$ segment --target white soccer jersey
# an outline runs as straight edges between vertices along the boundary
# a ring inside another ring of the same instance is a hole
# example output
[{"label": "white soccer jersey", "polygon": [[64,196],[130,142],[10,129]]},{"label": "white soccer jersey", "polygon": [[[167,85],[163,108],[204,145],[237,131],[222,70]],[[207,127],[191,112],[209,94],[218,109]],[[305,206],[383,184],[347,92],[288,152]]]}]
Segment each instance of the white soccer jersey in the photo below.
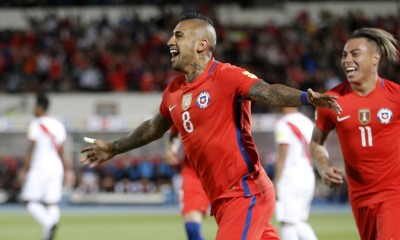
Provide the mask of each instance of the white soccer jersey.
[{"label": "white soccer jersey", "polygon": [[281,178],[282,183],[286,182],[291,185],[294,184],[302,184],[303,179],[307,183],[314,180],[313,170],[309,156],[309,142],[310,142],[313,129],[313,124],[311,120],[303,114],[299,112],[287,114],[280,119],[277,124],[275,137],[278,144],[288,144],[287,158],[286,157]]},{"label": "white soccer jersey", "polygon": [[276,207],[276,217],[278,221],[284,221],[293,223],[306,220],[308,218],[310,206],[314,194],[315,182],[315,177],[309,153],[309,144],[313,129],[313,124],[310,119],[300,112],[285,114],[277,123],[275,138],[278,144],[288,144],[287,155],[284,164],[281,176],[278,183],[278,199]]},{"label": "white soccer jersey", "polygon": [[35,146],[32,155],[31,164],[25,180],[21,195],[22,200],[35,201],[43,201],[46,203],[56,203],[60,201],[62,195],[63,177],[63,170],[62,161],[59,155],[58,150],[59,146],[66,140],[66,131],[64,125],[53,117],[43,116],[32,121],[28,130],[28,139],[35,142]]},{"label": "white soccer jersey", "polygon": [[41,171],[53,171],[62,170],[62,163],[57,149],[66,139],[66,131],[64,125],[58,120],[54,118],[47,116],[43,116],[32,121],[29,127],[28,134],[28,139],[35,142],[35,146],[32,157],[31,165],[31,169],[41,169]]}]

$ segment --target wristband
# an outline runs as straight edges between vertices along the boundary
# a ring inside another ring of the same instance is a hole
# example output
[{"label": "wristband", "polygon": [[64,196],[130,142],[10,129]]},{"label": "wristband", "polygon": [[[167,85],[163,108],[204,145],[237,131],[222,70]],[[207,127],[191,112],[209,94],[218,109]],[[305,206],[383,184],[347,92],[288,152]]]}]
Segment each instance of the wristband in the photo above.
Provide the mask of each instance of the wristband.
[{"label": "wristband", "polygon": [[305,92],[302,92],[300,95],[300,99],[302,104],[305,105],[310,105],[312,104],[308,101],[307,94],[309,93]]}]

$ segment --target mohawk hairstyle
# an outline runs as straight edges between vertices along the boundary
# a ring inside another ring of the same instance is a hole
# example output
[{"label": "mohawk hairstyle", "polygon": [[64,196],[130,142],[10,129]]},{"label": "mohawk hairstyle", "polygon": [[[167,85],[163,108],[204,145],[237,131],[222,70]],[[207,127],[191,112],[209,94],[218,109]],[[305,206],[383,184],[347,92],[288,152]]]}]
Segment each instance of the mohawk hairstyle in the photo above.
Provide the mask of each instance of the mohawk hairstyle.
[{"label": "mohawk hairstyle", "polygon": [[198,12],[192,11],[191,12],[187,12],[183,13],[179,20],[179,22],[184,20],[193,19],[197,19],[202,20],[208,23],[212,26],[214,27],[214,23],[211,19],[211,18]]}]

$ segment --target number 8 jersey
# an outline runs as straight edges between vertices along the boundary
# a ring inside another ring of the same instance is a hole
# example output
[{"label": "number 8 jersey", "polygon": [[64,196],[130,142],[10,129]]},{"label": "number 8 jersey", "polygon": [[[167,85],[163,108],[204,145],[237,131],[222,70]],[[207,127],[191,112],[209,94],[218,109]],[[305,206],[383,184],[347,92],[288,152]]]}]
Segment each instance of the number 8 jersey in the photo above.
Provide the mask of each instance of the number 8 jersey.
[{"label": "number 8 jersey", "polygon": [[[172,82],[164,92],[160,110],[161,115],[168,120],[172,120],[179,131],[188,161],[196,172],[212,204],[216,199],[241,196],[251,196],[272,188],[272,184],[261,165],[256,147],[251,136],[251,119],[250,112],[251,102],[246,98],[250,86],[261,79],[241,68],[225,63],[218,62],[212,59],[207,68],[192,83],[187,83],[184,76],[179,77]],[[210,212],[213,216],[214,204]]]}]

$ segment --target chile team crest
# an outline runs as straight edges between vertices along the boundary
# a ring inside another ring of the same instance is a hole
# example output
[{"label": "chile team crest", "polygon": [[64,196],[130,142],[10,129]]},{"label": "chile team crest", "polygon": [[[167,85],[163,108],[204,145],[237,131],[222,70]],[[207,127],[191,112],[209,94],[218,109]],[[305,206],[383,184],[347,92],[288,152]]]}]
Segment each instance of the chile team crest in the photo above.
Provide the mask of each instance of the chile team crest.
[{"label": "chile team crest", "polygon": [[392,111],[390,109],[386,108],[381,108],[378,112],[377,116],[379,121],[383,124],[388,124],[391,120],[393,116]]},{"label": "chile team crest", "polygon": [[202,91],[199,95],[196,101],[196,103],[198,107],[204,109],[202,108],[206,108],[209,105],[210,101],[210,96],[208,92],[206,91]]}]

